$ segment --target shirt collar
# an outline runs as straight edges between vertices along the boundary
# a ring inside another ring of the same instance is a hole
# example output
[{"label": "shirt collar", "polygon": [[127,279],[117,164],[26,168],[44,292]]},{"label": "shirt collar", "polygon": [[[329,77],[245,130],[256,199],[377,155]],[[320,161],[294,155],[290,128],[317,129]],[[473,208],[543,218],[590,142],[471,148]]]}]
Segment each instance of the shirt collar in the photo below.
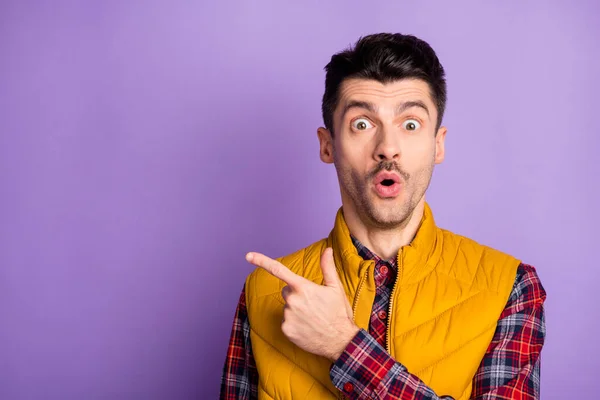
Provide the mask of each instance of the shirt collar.
[{"label": "shirt collar", "polygon": [[374,260],[376,264],[382,262],[386,262],[395,268],[396,266],[396,261],[395,257],[388,260],[384,260],[370,250],[364,245],[355,237],[351,233],[350,236],[353,244],[357,250],[359,256],[360,256],[365,260]]}]

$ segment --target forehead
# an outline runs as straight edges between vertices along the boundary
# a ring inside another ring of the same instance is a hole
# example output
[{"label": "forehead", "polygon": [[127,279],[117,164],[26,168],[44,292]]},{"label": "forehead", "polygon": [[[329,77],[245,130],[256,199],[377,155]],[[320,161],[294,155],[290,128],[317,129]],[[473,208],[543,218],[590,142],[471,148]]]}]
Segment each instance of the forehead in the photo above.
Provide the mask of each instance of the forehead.
[{"label": "forehead", "polygon": [[408,101],[415,101],[419,100],[426,104],[430,113],[435,113],[436,111],[428,83],[420,79],[404,79],[391,82],[385,84],[374,80],[353,78],[343,81],[339,90],[339,99],[336,111],[343,109],[348,102],[353,101],[365,101],[370,102],[380,107],[394,106],[401,102]]}]

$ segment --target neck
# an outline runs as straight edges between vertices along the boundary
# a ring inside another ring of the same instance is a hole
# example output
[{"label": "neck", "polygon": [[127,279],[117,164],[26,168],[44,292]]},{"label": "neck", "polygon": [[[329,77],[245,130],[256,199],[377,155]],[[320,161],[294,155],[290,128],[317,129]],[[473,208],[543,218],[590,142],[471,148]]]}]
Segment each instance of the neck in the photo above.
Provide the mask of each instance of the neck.
[{"label": "neck", "polygon": [[411,243],[418,229],[424,212],[425,198],[423,197],[406,220],[396,227],[391,229],[388,228],[384,229],[366,223],[360,217],[350,202],[344,202],[342,206],[345,221],[351,234],[372,252],[381,258],[388,260],[396,257],[401,248]]}]

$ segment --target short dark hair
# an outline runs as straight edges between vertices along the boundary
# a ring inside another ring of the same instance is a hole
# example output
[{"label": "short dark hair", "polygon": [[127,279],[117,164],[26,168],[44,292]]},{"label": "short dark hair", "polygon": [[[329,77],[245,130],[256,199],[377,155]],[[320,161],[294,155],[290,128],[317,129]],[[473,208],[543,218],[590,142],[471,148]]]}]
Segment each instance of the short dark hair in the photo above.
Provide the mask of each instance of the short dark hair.
[{"label": "short dark hair", "polygon": [[322,113],[325,126],[333,135],[333,115],[339,101],[339,89],[344,80],[353,78],[372,79],[384,84],[403,79],[415,78],[420,79],[428,83],[433,101],[437,108],[438,114],[436,133],[441,125],[442,118],[445,110],[447,93],[444,69],[434,51],[428,43],[412,35],[384,33],[380,33],[361,37],[354,46],[333,55],[330,61],[326,66],[325,90],[322,101]]}]

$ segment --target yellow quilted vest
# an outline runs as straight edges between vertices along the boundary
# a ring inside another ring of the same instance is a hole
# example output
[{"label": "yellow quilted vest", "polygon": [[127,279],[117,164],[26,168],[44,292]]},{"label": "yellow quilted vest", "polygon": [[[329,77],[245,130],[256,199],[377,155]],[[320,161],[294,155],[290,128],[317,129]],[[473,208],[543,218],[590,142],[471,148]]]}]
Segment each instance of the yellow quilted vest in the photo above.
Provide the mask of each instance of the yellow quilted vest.
[{"label": "yellow quilted vest", "polygon": [[[426,204],[424,214],[416,235],[411,244],[403,247],[398,254],[398,275],[391,297],[388,321],[387,350],[399,362],[428,385],[439,395],[452,395],[456,400],[469,399],[472,387],[472,380],[494,334],[498,319],[507,301],[514,283],[519,260],[466,238],[436,227],[430,208]],[[252,349],[259,375],[259,399],[329,399],[342,398],[341,393],[332,384],[329,376],[330,360],[303,351],[288,340],[280,330],[284,302],[280,292],[285,283],[258,268],[246,280],[246,294]],[[319,258],[326,247],[333,247],[335,264],[349,300],[353,307],[355,323],[367,331],[376,289],[373,276],[374,261],[361,259],[352,243],[341,207],[337,213],[334,227],[328,237],[292,254],[278,259],[295,273],[319,284],[323,281]]]}]

